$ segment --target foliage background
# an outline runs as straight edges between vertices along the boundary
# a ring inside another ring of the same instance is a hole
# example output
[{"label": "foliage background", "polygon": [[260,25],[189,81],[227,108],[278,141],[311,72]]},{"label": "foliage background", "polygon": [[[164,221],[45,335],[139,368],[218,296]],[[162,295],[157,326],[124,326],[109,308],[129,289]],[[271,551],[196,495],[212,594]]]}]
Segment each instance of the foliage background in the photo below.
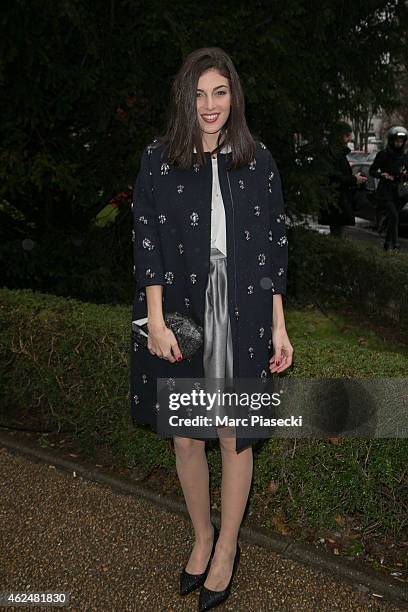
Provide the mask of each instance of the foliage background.
[{"label": "foliage background", "polygon": [[[364,3],[324,0],[318,4],[304,0],[208,3],[187,3],[176,0],[170,5],[159,0],[5,0],[0,7],[0,73],[2,113],[0,117],[0,249],[2,284],[11,287],[28,287],[58,294],[79,296],[86,284],[88,300],[113,301],[131,299],[131,291],[124,295],[121,286],[132,284],[130,195],[138,169],[140,153],[147,142],[164,130],[171,83],[185,55],[200,46],[220,46],[231,54],[243,81],[247,103],[247,115],[250,128],[271,148],[281,171],[289,211],[294,215],[318,209],[320,198],[318,169],[305,161],[335,120],[344,115],[354,117],[379,108],[394,109],[400,105],[399,77],[407,52],[402,42],[408,9],[405,2],[368,0]],[[295,150],[295,133],[309,142],[307,147]]]}]

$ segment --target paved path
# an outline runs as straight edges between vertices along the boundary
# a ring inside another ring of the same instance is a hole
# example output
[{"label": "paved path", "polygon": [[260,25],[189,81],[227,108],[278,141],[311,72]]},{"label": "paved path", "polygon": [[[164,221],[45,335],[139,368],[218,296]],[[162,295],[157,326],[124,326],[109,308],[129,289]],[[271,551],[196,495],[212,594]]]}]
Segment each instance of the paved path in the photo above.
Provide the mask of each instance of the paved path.
[{"label": "paved path", "polygon": [[[192,534],[188,521],[143,499],[117,492],[46,464],[36,462],[0,447],[0,555],[0,590],[52,590],[70,592],[70,611],[123,612],[127,611],[168,612],[197,610],[198,591],[182,599],[177,592],[179,571],[188,557],[192,544]],[[259,547],[242,543],[242,555],[233,590],[227,603],[217,609],[239,612],[321,612],[359,612],[372,611],[397,612],[403,609],[365,592],[361,592],[322,573]]]}]

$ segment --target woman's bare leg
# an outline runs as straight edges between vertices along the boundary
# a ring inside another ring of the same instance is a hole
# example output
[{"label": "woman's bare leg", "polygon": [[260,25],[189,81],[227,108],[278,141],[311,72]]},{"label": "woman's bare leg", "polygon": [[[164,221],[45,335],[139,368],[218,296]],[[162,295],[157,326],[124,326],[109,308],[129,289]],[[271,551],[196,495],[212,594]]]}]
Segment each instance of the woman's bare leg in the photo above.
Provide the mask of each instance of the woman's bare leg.
[{"label": "woman's bare leg", "polygon": [[222,458],[221,512],[221,529],[208,575],[204,584],[208,589],[220,591],[225,589],[231,577],[238,535],[251,486],[253,469],[253,457],[252,446],[237,453],[235,436],[225,436],[227,428],[218,429]]},{"label": "woman's bare leg", "polygon": [[189,514],[193,525],[195,536],[195,543],[188,562],[185,568],[188,573],[197,574],[204,572],[210,556],[213,543],[213,529],[210,516],[209,472],[205,449],[205,441],[185,437],[175,436],[174,443],[177,472]]}]

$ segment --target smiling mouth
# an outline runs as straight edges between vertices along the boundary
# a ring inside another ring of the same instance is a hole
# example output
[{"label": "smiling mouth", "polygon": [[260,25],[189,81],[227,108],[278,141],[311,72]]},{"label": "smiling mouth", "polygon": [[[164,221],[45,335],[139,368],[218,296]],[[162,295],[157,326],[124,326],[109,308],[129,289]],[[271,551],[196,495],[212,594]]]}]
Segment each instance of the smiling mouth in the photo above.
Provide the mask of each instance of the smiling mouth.
[{"label": "smiling mouth", "polygon": [[221,113],[214,113],[212,114],[205,114],[201,115],[203,119],[206,123],[212,123],[216,122],[220,114]]}]

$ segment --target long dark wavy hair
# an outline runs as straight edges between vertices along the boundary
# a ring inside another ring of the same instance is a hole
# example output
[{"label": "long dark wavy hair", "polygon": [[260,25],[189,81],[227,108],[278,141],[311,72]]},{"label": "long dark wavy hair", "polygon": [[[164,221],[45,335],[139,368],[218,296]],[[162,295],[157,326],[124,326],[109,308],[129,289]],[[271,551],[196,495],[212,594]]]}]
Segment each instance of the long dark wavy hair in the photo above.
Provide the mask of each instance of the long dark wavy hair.
[{"label": "long dark wavy hair", "polygon": [[[198,119],[196,95],[199,77],[209,69],[217,69],[221,75],[228,79],[231,93],[231,107],[229,116],[218,136],[217,146],[212,153],[218,152],[225,145],[231,147],[228,168],[237,168],[251,162],[255,158],[256,143],[246,123],[244,95],[239,76],[231,59],[220,47],[209,47],[196,50],[188,55],[176,76],[172,86],[169,118],[166,132],[163,136],[159,136],[158,140],[166,145],[166,156],[169,162],[182,169],[190,169],[195,162],[201,165],[205,164],[205,155],[203,150],[201,130]],[[197,152],[195,159],[194,146]]]}]

